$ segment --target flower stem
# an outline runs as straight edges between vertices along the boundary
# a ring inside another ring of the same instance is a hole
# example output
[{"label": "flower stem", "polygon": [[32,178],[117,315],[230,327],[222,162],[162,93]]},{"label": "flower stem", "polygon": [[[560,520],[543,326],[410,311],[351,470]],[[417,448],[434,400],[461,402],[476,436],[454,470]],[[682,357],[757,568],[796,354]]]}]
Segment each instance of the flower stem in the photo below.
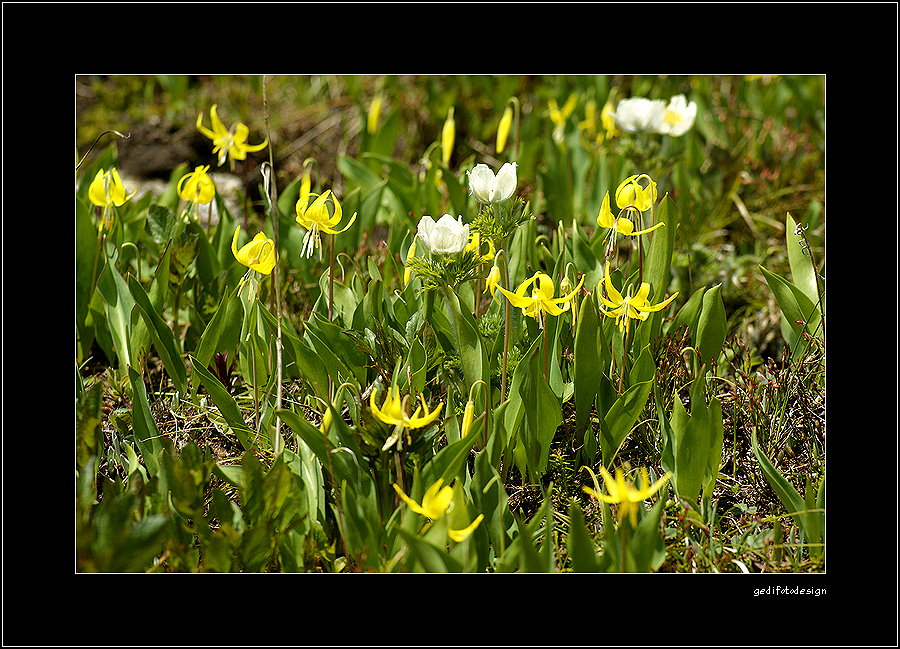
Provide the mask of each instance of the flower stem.
[{"label": "flower stem", "polygon": [[[265,126],[268,145],[270,181],[268,189],[270,194],[268,198],[271,211],[276,258],[280,248],[279,226],[280,220],[278,208],[277,185],[275,176],[272,141],[269,126],[269,117],[267,88],[268,76],[263,74],[263,95]],[[276,360],[276,412],[281,409],[282,403],[283,364],[282,357],[283,350],[282,331],[282,306],[280,286],[280,274],[278,268],[274,268],[272,275],[272,280],[274,285],[276,320],[276,338],[275,342]],[[281,419],[276,413],[275,420],[275,428],[274,451],[277,456],[283,448],[283,439],[281,433]],[[210,202],[209,214],[207,222],[207,232],[209,232],[212,210],[212,202]]]},{"label": "flower stem", "polygon": [[[511,321],[512,317],[511,304],[508,299],[504,295],[504,312],[505,316],[503,353],[501,361],[501,387],[500,402],[506,401],[507,391],[507,361],[509,353],[509,346],[511,335]],[[510,287],[510,279],[508,263],[508,257],[504,241],[500,251],[497,254],[503,253],[503,264],[504,282],[506,287]]]},{"label": "flower stem", "polygon": [[626,368],[626,361],[628,357],[628,350],[630,339],[630,334],[631,332],[630,327],[626,326],[625,335],[623,341],[623,352],[618,387],[618,394],[621,395],[623,389],[624,379]]}]

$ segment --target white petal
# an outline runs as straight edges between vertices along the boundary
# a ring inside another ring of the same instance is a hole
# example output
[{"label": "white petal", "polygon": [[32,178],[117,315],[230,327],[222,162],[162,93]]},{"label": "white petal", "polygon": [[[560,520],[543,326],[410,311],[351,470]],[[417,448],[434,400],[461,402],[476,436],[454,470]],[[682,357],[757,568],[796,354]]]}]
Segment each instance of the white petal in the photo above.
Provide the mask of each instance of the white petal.
[{"label": "white petal", "polygon": [[490,202],[490,197],[495,181],[495,176],[492,170],[486,164],[477,164],[469,173],[469,179],[470,189],[472,193],[479,201],[486,202]]},{"label": "white petal", "polygon": [[492,201],[502,201],[512,196],[517,186],[516,163],[505,163],[500,169],[497,174],[492,194]]}]

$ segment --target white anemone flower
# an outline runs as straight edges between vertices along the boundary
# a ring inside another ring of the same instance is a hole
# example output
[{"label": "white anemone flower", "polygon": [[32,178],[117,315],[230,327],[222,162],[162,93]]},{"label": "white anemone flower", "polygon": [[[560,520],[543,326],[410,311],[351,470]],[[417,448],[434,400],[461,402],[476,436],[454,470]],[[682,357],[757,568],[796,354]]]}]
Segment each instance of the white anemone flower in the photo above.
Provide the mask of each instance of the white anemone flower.
[{"label": "white anemone flower", "polygon": [[477,164],[468,174],[470,189],[478,201],[485,203],[499,203],[511,197],[517,187],[516,163],[504,163],[496,175],[486,164]]},{"label": "white anemone flower", "polygon": [[696,101],[688,103],[684,94],[672,97],[666,109],[658,130],[662,134],[679,137],[689,130],[692,126],[696,117],[697,109]]},{"label": "white anemone flower", "polygon": [[438,254],[451,254],[461,252],[469,242],[469,226],[462,223],[461,215],[455,219],[448,214],[444,214],[436,223],[429,214],[421,217],[417,229],[417,235],[430,252]]},{"label": "white anemone flower", "polygon": [[634,97],[619,101],[615,113],[615,120],[624,131],[632,133],[639,132],[658,132],[666,112],[666,103],[661,100],[652,100],[641,97]]}]

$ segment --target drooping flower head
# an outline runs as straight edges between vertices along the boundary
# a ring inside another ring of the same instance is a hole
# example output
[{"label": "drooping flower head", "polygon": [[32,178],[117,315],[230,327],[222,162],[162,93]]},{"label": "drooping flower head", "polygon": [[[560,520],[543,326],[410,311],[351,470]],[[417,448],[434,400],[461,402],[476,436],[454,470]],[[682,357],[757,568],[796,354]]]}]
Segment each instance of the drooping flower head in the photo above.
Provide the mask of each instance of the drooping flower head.
[{"label": "drooping flower head", "polygon": [[186,174],[180,179],[176,187],[179,197],[187,201],[197,204],[209,204],[213,199],[215,195],[215,186],[211,178],[207,173],[210,167],[209,165],[202,165],[196,167],[194,171]]},{"label": "drooping flower head", "polygon": [[136,190],[128,194],[116,167],[112,167],[109,171],[99,170],[89,187],[88,194],[90,201],[95,205],[102,207],[121,206],[135,194]]},{"label": "drooping flower head", "polygon": [[135,188],[128,194],[117,169],[113,167],[108,171],[100,169],[91,183],[88,190],[88,196],[91,203],[99,207],[103,208],[100,226],[101,230],[105,226],[112,227],[113,207],[122,207],[136,192]]},{"label": "drooping flower head", "polygon": [[[662,302],[655,305],[650,304],[648,298],[651,288],[650,284],[643,282],[635,295],[631,294],[632,287],[630,285],[624,297],[612,284],[609,272],[609,264],[607,260],[605,268],[605,275],[598,286],[597,296],[602,305],[607,307],[609,312],[601,306],[600,311],[605,315],[616,318],[616,322],[620,330],[628,331],[631,319],[646,320],[650,313],[658,311],[669,305],[677,297],[678,291]],[[604,297],[601,290],[601,283],[608,297]]]},{"label": "drooping flower head", "polygon": [[650,196],[645,199],[644,194],[645,190],[638,184],[636,190],[633,183],[629,183],[621,194],[621,198],[625,206],[615,215],[611,212],[609,191],[605,195],[597,219],[598,225],[609,230],[605,256],[610,257],[616,252],[616,234],[635,237],[651,232],[666,224],[661,221],[647,229],[635,230],[634,222],[625,215],[632,214],[639,217],[640,215],[629,201],[634,199],[643,206],[652,201],[655,190],[654,186]]},{"label": "drooping flower head", "polygon": [[[657,199],[657,185],[648,174],[635,174],[622,181],[617,188],[615,194],[616,205],[621,209],[636,210],[643,212],[652,208]],[[646,185],[642,185],[642,181],[646,181]]]},{"label": "drooping flower head", "polygon": [[[554,297],[555,289],[552,278],[544,273],[536,272],[532,277],[524,281],[513,293],[498,285],[496,288],[508,299],[511,305],[522,310],[523,314],[535,318],[542,327],[543,325],[543,313],[557,316],[569,309],[572,301],[584,283],[584,275],[580,279],[577,286],[568,294],[558,298]],[[525,295],[529,288],[532,287],[530,296]]]},{"label": "drooping flower head", "polygon": [[[342,218],[342,209],[340,203],[331,190],[326,190],[322,195],[310,193],[308,184],[305,180],[301,184],[300,195],[295,207],[296,216],[295,221],[307,230],[303,243],[302,256],[308,259],[320,245],[320,233],[336,235],[346,231],[355,221],[357,213],[353,214],[351,218],[343,228],[336,229]],[[310,196],[316,196],[315,200],[309,205]]]},{"label": "drooping flower head", "polygon": [[238,244],[238,239],[240,232],[240,226],[236,227],[232,243],[232,252],[237,261],[255,271],[267,275],[271,273],[276,262],[275,242],[267,237],[264,233],[260,232],[254,238],[239,249]]},{"label": "drooping flower head", "polygon": [[500,269],[495,263],[492,267],[486,279],[485,293],[490,292],[493,298],[501,280],[501,274]]},{"label": "drooping flower head", "polygon": [[479,201],[483,203],[498,203],[506,200],[512,196],[517,186],[516,163],[505,163],[496,174],[486,165],[482,163],[475,166],[471,171],[467,172],[471,194]]},{"label": "drooping flower head", "polygon": [[465,246],[464,250],[470,250],[477,253],[485,261],[489,261],[493,260],[496,252],[495,246],[492,240],[488,238],[487,240],[488,248],[487,252],[482,253],[482,247],[481,236],[479,232],[473,232],[470,236],[469,243]]},{"label": "drooping flower head", "polygon": [[600,467],[607,493],[605,494],[586,486],[581,487],[588,494],[606,503],[618,505],[617,519],[620,524],[627,515],[633,528],[637,525],[637,516],[639,504],[652,496],[668,481],[670,474],[666,474],[651,485],[647,469],[641,468],[641,488],[636,488],[633,483],[627,480],[621,467],[617,468],[615,478],[601,465]]},{"label": "drooping flower head", "polygon": [[210,111],[212,130],[204,127],[202,123],[203,117],[202,113],[198,115],[196,126],[201,133],[212,140],[214,144],[213,153],[218,155],[218,165],[221,166],[228,158],[232,171],[234,168],[234,160],[245,160],[247,153],[262,150],[268,143],[267,137],[261,144],[251,145],[246,143],[249,132],[249,128],[241,122],[236,122],[229,130],[224,126],[217,113],[217,105],[213,104]]},{"label": "drooping flower head", "polygon": [[463,251],[469,242],[469,224],[463,224],[461,215],[455,219],[448,214],[444,214],[436,223],[430,215],[422,216],[417,227],[417,236],[431,253],[438,254],[453,254]]}]

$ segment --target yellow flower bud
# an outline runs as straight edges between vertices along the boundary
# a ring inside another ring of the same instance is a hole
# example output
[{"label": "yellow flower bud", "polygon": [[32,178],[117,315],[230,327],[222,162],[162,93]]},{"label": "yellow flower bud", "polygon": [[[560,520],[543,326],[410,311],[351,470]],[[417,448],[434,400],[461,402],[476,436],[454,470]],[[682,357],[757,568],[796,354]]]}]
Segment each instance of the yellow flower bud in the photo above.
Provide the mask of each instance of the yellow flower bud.
[{"label": "yellow flower bud", "polygon": [[367,130],[369,134],[374,134],[377,129],[379,119],[383,101],[381,93],[377,93],[370,104],[367,116]]},{"label": "yellow flower bud", "polygon": [[498,128],[496,143],[496,151],[498,155],[503,152],[512,125],[513,111],[511,106],[507,105],[501,118]]},{"label": "yellow flower bud", "polygon": [[442,151],[442,161],[444,166],[448,166],[453,151],[455,136],[454,107],[450,107],[447,118],[443,126],[442,133],[442,141],[441,145]]}]

